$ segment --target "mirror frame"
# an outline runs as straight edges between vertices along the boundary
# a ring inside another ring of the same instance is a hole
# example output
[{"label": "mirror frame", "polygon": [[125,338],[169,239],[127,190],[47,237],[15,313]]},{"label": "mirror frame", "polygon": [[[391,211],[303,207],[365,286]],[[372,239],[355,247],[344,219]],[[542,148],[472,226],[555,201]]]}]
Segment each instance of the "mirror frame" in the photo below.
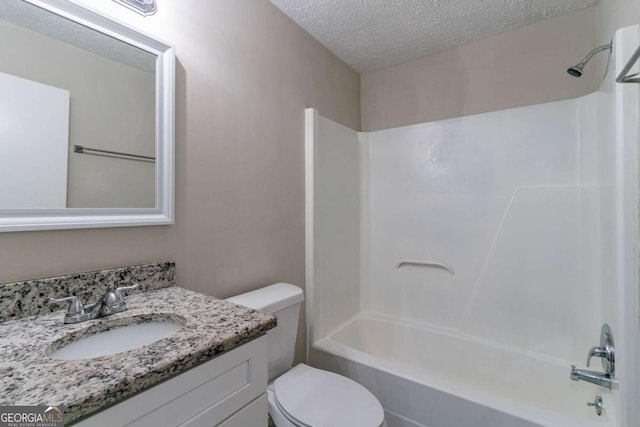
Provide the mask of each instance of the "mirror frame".
[{"label": "mirror frame", "polygon": [[0,232],[65,229],[165,225],[174,224],[174,184],[175,106],[175,51],[173,47],[124,24],[66,0],[20,0],[60,16],[151,53],[157,56],[156,79],[156,133],[155,137],[156,145],[156,208],[72,208],[38,209],[0,209]]}]

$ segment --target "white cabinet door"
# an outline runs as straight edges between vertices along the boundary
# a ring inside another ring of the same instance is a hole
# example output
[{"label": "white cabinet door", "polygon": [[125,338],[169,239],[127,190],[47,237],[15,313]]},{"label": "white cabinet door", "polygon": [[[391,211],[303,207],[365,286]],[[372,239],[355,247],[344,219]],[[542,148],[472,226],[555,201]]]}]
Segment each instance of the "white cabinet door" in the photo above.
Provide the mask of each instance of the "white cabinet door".
[{"label": "white cabinet door", "polygon": [[[268,411],[267,396],[265,392],[261,396],[245,407],[228,419],[217,426],[219,427],[266,427],[268,424]],[[190,423],[188,426],[191,427]]]}]

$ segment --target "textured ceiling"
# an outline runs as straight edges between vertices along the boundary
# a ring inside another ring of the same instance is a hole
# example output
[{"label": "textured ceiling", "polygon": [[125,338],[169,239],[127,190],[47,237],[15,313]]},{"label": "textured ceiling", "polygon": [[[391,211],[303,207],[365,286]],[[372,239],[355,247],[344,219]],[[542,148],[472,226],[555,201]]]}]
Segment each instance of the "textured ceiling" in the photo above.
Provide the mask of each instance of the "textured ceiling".
[{"label": "textured ceiling", "polygon": [[569,12],[596,5],[599,0],[270,0],[280,9],[330,50],[357,70],[362,71],[380,68],[439,51],[452,46],[487,37],[498,33]]},{"label": "textured ceiling", "polygon": [[79,24],[22,1],[12,0],[0,0],[0,19],[4,20],[66,43],[111,60],[151,73],[155,72],[156,56],[150,53]]}]

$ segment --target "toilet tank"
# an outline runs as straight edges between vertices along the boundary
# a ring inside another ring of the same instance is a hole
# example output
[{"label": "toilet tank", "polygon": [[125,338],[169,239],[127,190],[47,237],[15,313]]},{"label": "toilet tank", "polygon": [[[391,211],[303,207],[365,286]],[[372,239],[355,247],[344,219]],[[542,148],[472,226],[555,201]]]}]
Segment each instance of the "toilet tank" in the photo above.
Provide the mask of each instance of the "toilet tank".
[{"label": "toilet tank", "polygon": [[303,291],[297,286],[284,283],[278,283],[229,298],[227,301],[263,312],[273,313],[277,318],[277,326],[267,332],[268,339],[269,381],[274,379],[291,368],[293,363],[299,318],[300,305],[304,299]]}]

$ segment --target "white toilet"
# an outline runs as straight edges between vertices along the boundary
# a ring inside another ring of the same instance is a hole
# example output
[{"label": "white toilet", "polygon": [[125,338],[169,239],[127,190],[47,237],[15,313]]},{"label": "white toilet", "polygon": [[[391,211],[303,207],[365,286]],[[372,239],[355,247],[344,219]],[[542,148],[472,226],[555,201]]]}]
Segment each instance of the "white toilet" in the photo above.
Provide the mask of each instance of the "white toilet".
[{"label": "white toilet", "polygon": [[294,285],[279,283],[230,298],[228,301],[257,310],[276,314],[278,322],[278,326],[268,332],[269,348],[269,374],[268,399],[269,413],[277,427],[380,427],[384,425],[384,413],[381,405],[372,393],[359,384],[346,377],[302,364],[292,367],[297,333],[300,304],[304,301],[302,290]]}]

